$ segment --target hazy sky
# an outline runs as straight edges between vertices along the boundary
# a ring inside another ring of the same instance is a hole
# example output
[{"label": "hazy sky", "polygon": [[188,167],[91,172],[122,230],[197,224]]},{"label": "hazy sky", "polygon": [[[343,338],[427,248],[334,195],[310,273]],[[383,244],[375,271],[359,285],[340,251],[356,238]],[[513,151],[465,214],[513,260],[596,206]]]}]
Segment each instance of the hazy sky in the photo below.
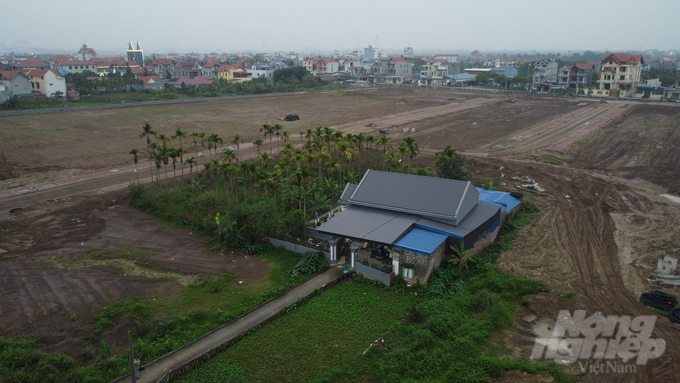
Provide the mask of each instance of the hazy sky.
[{"label": "hazy sky", "polygon": [[323,51],[362,48],[379,40],[380,47],[390,50],[412,46],[416,52],[433,49],[452,50],[550,50],[555,51],[665,49],[680,48],[678,37],[680,30],[680,1],[676,0],[518,0],[488,0],[484,1],[434,0],[417,1],[389,0],[376,1],[372,0],[319,1],[285,0],[226,1],[222,0],[184,1],[119,0],[112,2],[96,2],[80,0],[33,0],[28,3],[20,1],[5,1],[0,22],[0,51],[6,51],[18,41],[27,41],[34,47],[60,49],[74,54],[84,42],[99,51],[124,51],[128,40],[140,40],[145,53],[176,51],[216,51],[220,52],[318,49]]}]

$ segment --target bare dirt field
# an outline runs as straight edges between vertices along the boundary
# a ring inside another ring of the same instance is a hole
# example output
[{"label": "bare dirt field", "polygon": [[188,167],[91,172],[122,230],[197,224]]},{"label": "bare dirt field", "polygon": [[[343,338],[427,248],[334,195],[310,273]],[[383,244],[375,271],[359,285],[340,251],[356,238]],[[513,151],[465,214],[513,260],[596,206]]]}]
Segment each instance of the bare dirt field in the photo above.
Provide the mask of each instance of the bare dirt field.
[{"label": "bare dirt field", "polygon": [[476,108],[462,111],[458,113],[428,119],[405,125],[405,127],[416,129],[415,133],[410,132],[406,133],[400,132],[393,134],[394,139],[400,140],[408,135],[416,138],[422,148],[431,148],[440,149],[448,144],[460,151],[471,150],[482,150],[530,127],[578,109],[577,103],[566,99],[544,99],[528,96],[517,97],[505,96],[498,96],[491,101]]},{"label": "bare dirt field", "polygon": [[608,171],[629,178],[640,178],[664,186],[673,194],[680,195],[680,178],[678,174],[680,166],[680,153],[677,149],[680,145],[680,107],[656,105],[637,105],[629,117],[615,124],[611,124],[588,135],[565,150],[565,159],[572,167]]},{"label": "bare dirt field", "polygon": [[[589,102],[590,111],[527,139],[513,140],[513,136],[582,107],[570,99],[530,97],[507,102],[512,96],[473,95],[461,92],[412,89],[374,89],[338,95],[331,93],[265,101],[252,100],[199,103],[185,106],[136,108],[100,112],[84,111],[85,126],[72,114],[22,116],[0,119],[0,135],[13,134],[0,150],[0,168],[19,174],[50,169],[69,171],[106,167],[108,162],[129,164],[128,149],[142,145],[135,137],[144,120],[168,134],[175,129],[214,131],[226,138],[240,132],[248,141],[261,136],[256,132],[260,124],[292,109],[304,119],[297,123],[281,123],[292,133],[317,125],[347,124],[374,117],[456,104],[476,106],[450,114],[408,123],[423,150],[414,163],[420,166],[432,166],[435,152],[450,144],[462,152],[468,168],[478,180],[490,180],[501,190],[516,191],[519,183],[506,177],[529,176],[547,190],[543,194],[525,193],[525,201],[539,209],[535,220],[517,234],[514,248],[499,257],[499,265],[505,271],[542,280],[552,291],[532,297],[530,304],[516,312],[516,327],[504,334],[518,355],[529,355],[535,338],[530,328],[540,320],[554,320],[559,310],[583,309],[608,315],[655,315],[637,300],[642,292],[661,288],[645,279],[656,266],[657,259],[671,253],[680,256],[680,204],[659,195],[680,193],[680,110],[673,106],[632,104],[626,112],[558,152],[544,149],[626,103],[617,101]],[[92,313],[126,295],[145,297],[175,294],[178,286],[224,266],[255,281],[266,270],[256,263],[237,263],[244,258],[208,254],[187,230],[166,228],[145,215],[125,207],[121,194],[105,194],[34,206],[0,224],[0,257],[5,266],[0,270],[1,335],[27,334],[53,344],[52,350],[82,350],[77,337],[88,331],[68,318],[74,312]],[[667,341],[666,353],[632,374],[586,374],[579,382],[675,382],[680,374],[679,326],[659,316],[653,336]],[[133,261],[120,256],[116,263],[88,258],[89,268],[79,256],[88,248],[115,248],[123,244],[150,250]],[[543,381],[537,378],[508,372],[500,381]],[[32,128],[60,120],[65,131]],[[114,120],[113,129],[91,128],[100,121]],[[399,142],[405,133],[392,133],[393,142]],[[83,158],[75,151],[81,144],[87,154]],[[53,145],[55,149],[47,155],[40,151]],[[565,292],[575,292],[572,298],[559,297]],[[73,133],[66,141],[59,133]],[[27,152],[25,161],[17,147]],[[662,289],[676,295],[677,291]]]},{"label": "bare dirt field", "polygon": [[[34,337],[50,351],[64,352],[74,356],[91,343],[79,338],[92,333],[95,325],[89,320],[103,307],[125,299],[136,297],[141,299],[170,298],[180,292],[179,286],[193,283],[209,274],[220,274],[224,268],[237,275],[245,285],[266,277],[269,266],[257,257],[246,257],[236,250],[219,253],[207,253],[204,241],[186,229],[170,228],[158,222],[148,215],[129,207],[122,193],[112,193],[104,196],[74,197],[25,209],[0,223],[0,263],[0,336],[30,335]],[[122,330],[128,323],[121,323],[104,331],[100,337],[123,345],[126,335]],[[71,320],[74,312],[79,320]]]},{"label": "bare dirt field", "polygon": [[[221,100],[182,104],[143,106],[115,109],[101,109],[69,112],[5,116],[0,119],[0,181],[32,173],[50,171],[63,171],[72,176],[74,168],[81,172],[131,164],[130,148],[144,149],[147,143],[137,138],[145,122],[149,122],[156,131],[170,137],[177,127],[189,132],[200,131],[217,134],[227,142],[238,132],[246,142],[263,137],[258,131],[263,123],[277,123],[276,119],[292,113],[300,116],[301,120],[293,122],[280,122],[289,133],[291,140],[299,140],[298,132],[320,125],[328,126],[443,104],[447,99],[436,98],[428,99],[427,94],[412,101],[387,90],[383,96],[381,92],[332,92],[253,99]],[[192,149],[193,143],[189,138],[182,141],[185,148]]]}]

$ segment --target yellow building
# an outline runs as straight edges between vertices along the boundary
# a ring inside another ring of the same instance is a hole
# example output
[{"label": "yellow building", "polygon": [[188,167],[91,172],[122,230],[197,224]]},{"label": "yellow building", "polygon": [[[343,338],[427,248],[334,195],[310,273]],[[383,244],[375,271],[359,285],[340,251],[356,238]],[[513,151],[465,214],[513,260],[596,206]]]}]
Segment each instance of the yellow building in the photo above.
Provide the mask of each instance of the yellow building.
[{"label": "yellow building", "polygon": [[234,82],[244,82],[252,80],[252,74],[237,64],[233,65],[223,65],[217,70],[218,78],[221,79]]},{"label": "yellow building", "polygon": [[592,89],[587,92],[588,95],[603,97],[631,97],[635,94],[637,87],[640,83],[642,66],[644,65],[644,58],[640,55],[628,55],[619,53],[611,54],[604,58],[600,75],[600,82],[598,88]]}]

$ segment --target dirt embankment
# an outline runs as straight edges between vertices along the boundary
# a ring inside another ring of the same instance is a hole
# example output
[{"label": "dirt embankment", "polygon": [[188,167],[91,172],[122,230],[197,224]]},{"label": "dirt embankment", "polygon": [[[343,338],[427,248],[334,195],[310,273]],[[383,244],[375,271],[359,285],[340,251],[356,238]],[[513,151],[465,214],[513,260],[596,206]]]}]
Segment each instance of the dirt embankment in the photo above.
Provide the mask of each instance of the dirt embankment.
[{"label": "dirt embankment", "polygon": [[[237,274],[244,283],[250,283],[265,277],[269,270],[268,266],[258,258],[248,257],[237,251],[207,252],[203,241],[186,229],[170,228],[161,224],[148,215],[127,206],[127,202],[121,199],[122,193],[71,198],[28,208],[0,223],[0,234],[3,239],[0,252],[0,335],[10,337],[20,334],[35,337],[46,350],[77,356],[91,342],[79,339],[94,332],[95,325],[92,320],[101,308],[122,300],[136,297],[141,299],[168,298],[180,293],[182,285],[195,282],[209,274],[219,274],[225,269]],[[126,335],[124,323],[105,330],[95,344],[102,338],[123,345]]]}]

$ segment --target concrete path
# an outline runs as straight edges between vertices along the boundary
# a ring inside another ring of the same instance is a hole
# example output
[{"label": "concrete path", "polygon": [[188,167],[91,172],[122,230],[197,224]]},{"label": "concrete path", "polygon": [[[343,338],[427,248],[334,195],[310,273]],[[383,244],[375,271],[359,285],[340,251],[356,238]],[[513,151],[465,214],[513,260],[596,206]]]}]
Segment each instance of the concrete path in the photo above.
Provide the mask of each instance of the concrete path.
[{"label": "concrete path", "polygon": [[[212,332],[168,354],[145,365],[145,370],[141,371],[139,382],[156,382],[162,378],[168,373],[178,368],[184,364],[237,337],[241,334],[283,311],[285,306],[297,302],[298,298],[311,294],[316,288],[320,288],[333,281],[343,276],[343,269],[339,267],[333,267],[264,304],[256,309]],[[131,381],[131,376],[128,375],[117,379],[112,382],[124,382]]]}]

